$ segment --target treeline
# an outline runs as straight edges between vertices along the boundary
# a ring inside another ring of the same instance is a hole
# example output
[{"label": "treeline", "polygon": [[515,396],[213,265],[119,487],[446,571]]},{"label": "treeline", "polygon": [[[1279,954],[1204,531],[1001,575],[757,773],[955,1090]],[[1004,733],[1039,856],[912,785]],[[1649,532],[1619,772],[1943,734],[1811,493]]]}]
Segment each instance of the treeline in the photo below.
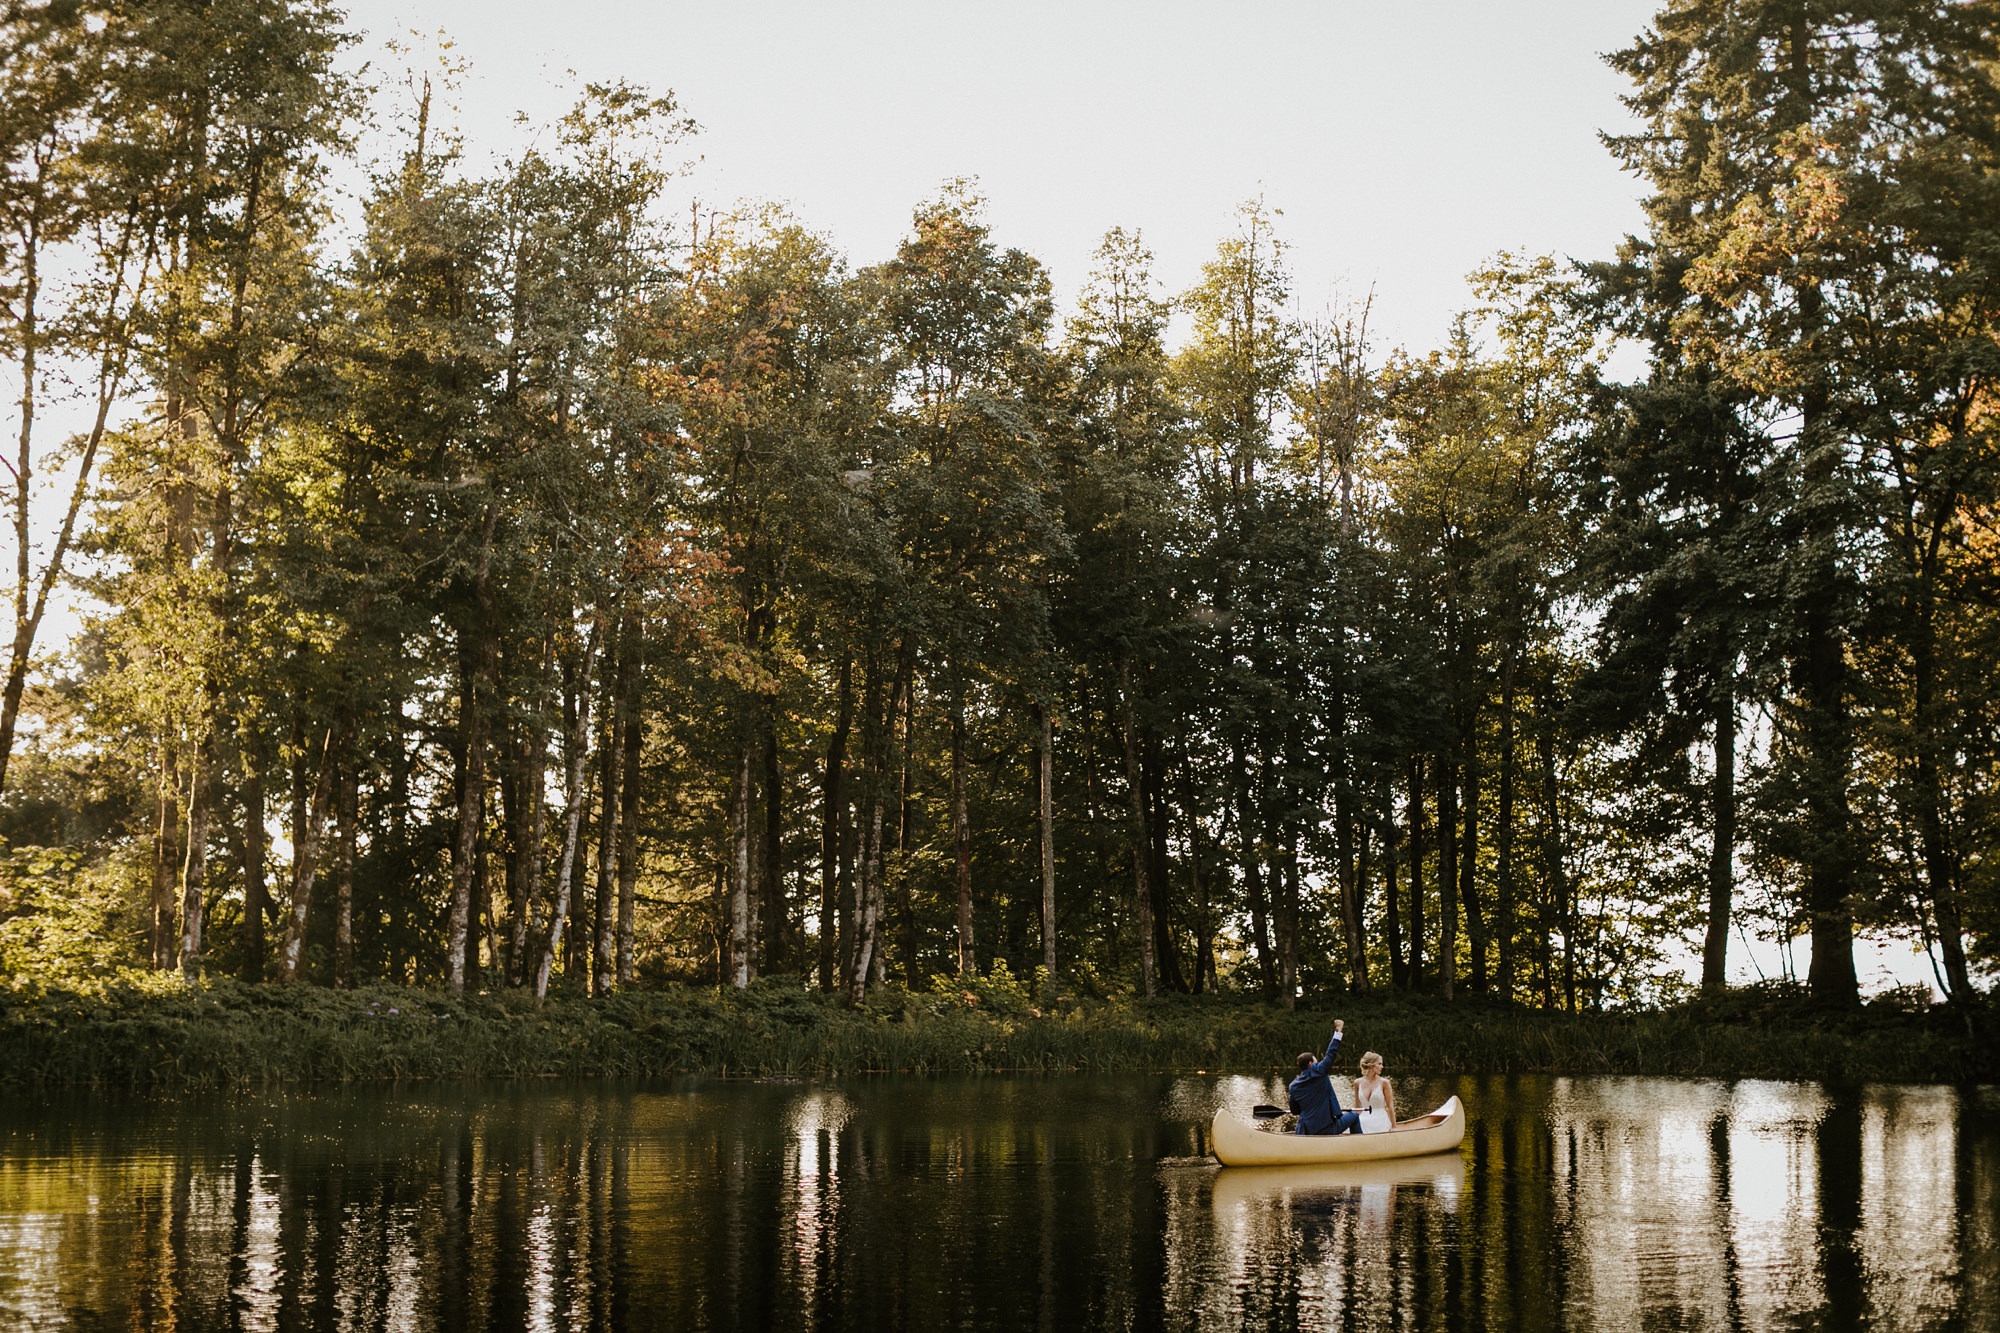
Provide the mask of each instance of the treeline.
[{"label": "treeline", "polygon": [[[669,165],[693,127],[671,97],[607,84],[494,169],[475,169],[427,76],[369,86],[347,72],[337,12],[313,0],[53,1],[0,8],[0,288],[18,439],[10,480],[16,623],[0,719],[1,961],[20,974],[128,963],[273,980],[586,990],[788,974],[849,995],[999,969],[1083,991],[1474,991],[1565,1010],[1665,999],[1687,941],[1720,987],[1732,931],[1810,940],[1814,995],[1853,1003],[1858,929],[1920,938],[1948,995],[1969,998],[2000,937],[2000,587],[1994,375],[2000,370],[2000,11],[1985,1],[1671,3],[1624,53],[1639,128],[1609,145],[1646,188],[1646,228],[1598,264],[1499,256],[1437,352],[1379,351],[1362,301],[1302,317],[1270,211],[1247,204],[1189,292],[1163,294],[1139,234],[1113,229],[1066,310],[1041,263],[994,238],[973,184],[948,182],[889,259],[860,269],[784,212],[713,213],[677,195]],[[95,609],[58,657],[37,657],[47,605],[70,579]],[[352,210],[328,186],[369,126],[393,142]],[[1645,350],[1637,379],[1611,376],[1616,346]]]}]

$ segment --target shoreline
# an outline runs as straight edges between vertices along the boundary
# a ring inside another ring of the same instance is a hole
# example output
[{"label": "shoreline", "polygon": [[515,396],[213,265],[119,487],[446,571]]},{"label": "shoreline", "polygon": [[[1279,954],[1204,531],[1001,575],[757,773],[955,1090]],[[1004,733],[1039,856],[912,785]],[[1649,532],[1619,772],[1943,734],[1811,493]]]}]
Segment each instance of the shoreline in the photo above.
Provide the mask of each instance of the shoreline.
[{"label": "shoreline", "polygon": [[916,993],[891,988],[857,1009],[789,982],[765,980],[744,993],[689,989],[630,992],[600,1000],[555,994],[541,1007],[519,990],[452,998],[442,992],[380,985],[337,991],[311,986],[255,986],[222,981],[0,995],[0,1087],[26,1091],[89,1087],[164,1094],[253,1087],[677,1076],[796,1078],[996,1073],[1230,1072],[1283,1071],[1296,1050],[1323,1050],[1334,1016],[1346,1018],[1349,1050],[1382,1049],[1407,1074],[1649,1075],[1885,1082],[1975,1083],[2000,1081],[2000,1043],[1991,1040],[1992,1010],[1910,1012],[1877,1005],[1835,1014],[1814,1010],[1797,994],[1750,989],[1668,1010],[1573,1014],[1508,1007],[1480,997],[1365,996],[1321,1002],[1292,1011],[1241,997],[1029,1001],[1021,988],[980,983]]}]

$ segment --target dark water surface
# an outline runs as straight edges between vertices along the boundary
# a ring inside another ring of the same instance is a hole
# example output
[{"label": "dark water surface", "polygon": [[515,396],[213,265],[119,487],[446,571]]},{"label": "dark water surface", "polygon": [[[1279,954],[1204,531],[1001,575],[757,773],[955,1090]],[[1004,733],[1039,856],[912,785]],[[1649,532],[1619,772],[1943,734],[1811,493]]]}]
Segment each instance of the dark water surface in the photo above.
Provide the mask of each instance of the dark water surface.
[{"label": "dark water surface", "polygon": [[1274,1098],[1278,1085],[1240,1077],[1074,1077],[768,1084],[702,1082],[371,1091],[165,1104],[82,1098],[0,1105],[0,1329],[1272,1329],[2000,1329],[2000,1089],[1602,1078],[1398,1080],[1405,1114],[1457,1091],[1472,1111],[1462,1153],[1346,1171],[1221,1170],[1201,1153],[1213,1108]]}]

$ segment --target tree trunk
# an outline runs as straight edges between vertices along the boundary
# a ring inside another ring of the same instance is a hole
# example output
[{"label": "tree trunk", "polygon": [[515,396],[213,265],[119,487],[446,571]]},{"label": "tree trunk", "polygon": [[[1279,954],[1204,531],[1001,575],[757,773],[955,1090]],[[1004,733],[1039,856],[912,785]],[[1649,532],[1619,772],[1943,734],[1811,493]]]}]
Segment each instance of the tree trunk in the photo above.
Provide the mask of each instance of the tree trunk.
[{"label": "tree trunk", "polygon": [[1945,982],[1950,992],[1946,998],[1954,1004],[1968,1003],[1976,994],[1970,975],[1964,940],[1964,924],[1958,901],[1956,861],[1949,848],[1941,810],[1944,800],[1935,757],[1927,756],[1919,760],[1917,780],[1920,806],[1919,827],[1928,888],[1939,937]]},{"label": "tree trunk", "polygon": [[48,171],[40,152],[30,154],[40,167],[33,177],[9,183],[18,186],[31,178],[36,200],[25,215],[19,250],[20,278],[12,295],[16,309],[12,342],[19,348],[20,383],[17,455],[12,471],[13,534],[16,551],[14,629],[4,689],[0,689],[0,793],[5,790],[19,713],[32,653],[36,627],[29,612],[29,590],[32,579],[32,500],[34,491],[33,442],[38,383],[37,354],[41,340],[38,327],[43,193]]},{"label": "tree trunk", "polygon": [[[1365,874],[1357,874],[1354,840],[1355,823],[1351,814],[1337,818],[1337,840],[1346,846],[1338,852],[1340,883],[1339,887],[1343,920],[1347,969],[1352,990],[1359,995],[1368,994],[1371,990],[1365,949]],[[1365,860],[1367,833],[1364,828],[1359,830],[1362,843],[1361,857]]]},{"label": "tree trunk", "polygon": [[1390,989],[1403,992],[1409,988],[1409,975],[1402,930],[1402,919],[1398,878],[1399,842],[1394,814],[1392,785],[1385,779],[1379,793],[1379,803],[1384,881],[1384,906],[1383,929],[1390,967]]},{"label": "tree trunk", "polygon": [[836,714],[832,736],[829,741],[822,785],[820,930],[819,951],[819,984],[823,991],[833,991],[839,958],[839,919],[841,915],[840,874],[845,816],[845,759],[852,719],[852,658],[843,654],[838,676]]},{"label": "tree trunk", "polygon": [[603,684],[604,697],[599,709],[600,783],[599,819],[594,898],[594,942],[591,973],[593,994],[600,998],[610,995],[614,979],[616,910],[615,905],[615,859],[619,836],[620,766],[624,754],[617,731],[621,709],[618,696],[622,670],[617,662],[608,663]]},{"label": "tree trunk", "polygon": [[1464,914],[1470,963],[1469,988],[1481,992],[1487,990],[1488,934],[1477,890],[1477,862],[1480,794],[1483,775],[1479,763],[1476,712],[1470,712],[1462,735],[1463,755],[1463,779],[1459,830],[1461,845],[1458,867],[1460,906]]},{"label": "tree trunk", "polygon": [[1276,995],[1278,979],[1270,941],[1267,902],[1257,835],[1257,826],[1249,789],[1246,759],[1239,746],[1231,758],[1237,810],[1237,851],[1239,866],[1243,875],[1251,913],[1252,941],[1256,950],[1261,988],[1268,998]]},{"label": "tree trunk", "polygon": [[1917,823],[1926,883],[1938,931],[1948,1001],[1961,1005],[1975,996],[1964,946],[1964,927],[1958,899],[1957,861],[1951,850],[1944,819],[1947,798],[1941,776],[1942,725],[1936,698],[1937,663],[1934,592],[1938,578],[1936,554],[1945,534],[1935,528],[1915,574],[1915,604],[1910,649],[1914,691]]},{"label": "tree trunk", "polygon": [[[877,731],[882,695],[878,661],[872,654],[866,665],[861,717],[861,748],[857,798],[852,809],[853,825],[841,829],[843,839],[841,864],[843,913],[840,940],[840,986],[847,991],[860,965],[861,924],[864,918],[867,890],[862,881],[866,867],[868,830],[872,806],[877,797],[874,785],[879,776],[881,739]],[[843,811],[842,821],[845,826],[848,817]]]},{"label": "tree trunk", "polygon": [[351,986],[353,978],[353,908],[358,809],[358,777],[353,762],[343,762],[339,776],[335,815],[336,829],[336,908],[334,933],[333,984],[337,989]]},{"label": "tree trunk", "polygon": [[534,960],[535,923],[540,887],[547,814],[546,785],[548,755],[544,725],[532,713],[524,723],[526,735],[519,747],[517,782],[522,791],[523,815],[514,832],[519,844],[510,846],[510,855],[516,866],[518,902],[510,902],[508,954],[508,985],[519,987],[528,984]]},{"label": "tree trunk", "polygon": [[754,753],[752,746],[747,739],[739,743],[733,763],[728,829],[729,842],[728,917],[728,983],[737,990],[746,989],[753,975],[752,944],[752,818],[751,805]]},{"label": "tree trunk", "polygon": [[616,979],[621,989],[634,983],[636,889],[639,873],[638,830],[641,805],[641,770],[644,736],[640,693],[643,677],[640,655],[643,645],[635,617],[628,613],[625,650],[621,655],[621,681],[619,693],[620,793],[621,809],[618,834],[617,863],[618,894]]},{"label": "tree trunk", "polygon": [[[480,946],[482,939],[492,942],[494,930],[491,877],[492,837],[489,823],[482,818],[475,851],[473,893],[465,948],[464,967],[468,983],[476,992],[483,985],[484,973]],[[498,962],[497,949],[488,954],[488,962]]]},{"label": "tree trunk", "polygon": [[714,861],[715,882],[713,895],[714,951],[714,982],[718,989],[728,985],[727,923],[729,907],[728,872],[728,858],[726,853]]},{"label": "tree trunk", "polygon": [[885,798],[880,786],[887,775],[871,764],[866,818],[861,833],[861,848],[855,876],[855,907],[854,948],[849,981],[850,997],[856,1005],[863,1001],[874,967],[874,959],[879,947],[879,932],[881,913],[881,857],[885,815]]},{"label": "tree trunk", "polygon": [[1811,852],[1807,863],[1807,896],[1812,946],[1809,987],[1815,1001],[1845,1009],[1859,1004],[1858,982],[1853,955],[1853,910],[1851,900],[1856,878],[1847,770],[1852,748],[1846,709],[1846,668],[1844,647],[1822,603],[1816,601],[1808,607],[1804,663],[1806,706],[1807,797]]},{"label": "tree trunk", "polygon": [[516,940],[523,930],[530,882],[524,875],[528,823],[524,726],[514,725],[495,747],[501,759],[499,779],[502,824],[506,842],[503,871],[507,926],[506,937],[501,947],[502,973],[508,987],[516,986],[524,966]]},{"label": "tree trunk", "polygon": [[203,944],[208,829],[213,791],[213,764],[215,744],[212,731],[195,752],[193,769],[189,775],[185,849],[182,874],[182,924],[179,953],[180,967],[190,981],[199,976]]},{"label": "tree trunk", "polygon": [[[96,457],[107,433],[112,406],[120,400],[131,344],[122,338],[108,341],[99,361],[95,418],[82,443],[66,507],[30,605],[26,596],[30,567],[31,436],[34,370],[24,367],[24,404],[15,490],[18,592],[15,607],[15,623],[4,686],[0,686],[0,794],[5,792],[27,675],[32,664],[34,646],[52,592],[62,583],[66,560],[91,484]],[[122,280],[131,236],[129,229],[122,235],[117,272]],[[110,290],[130,290],[123,281],[111,283]]]},{"label": "tree trunk", "polygon": [[1719,688],[1713,707],[1714,770],[1711,788],[1712,841],[1708,873],[1708,905],[1701,984],[1704,991],[1716,994],[1727,987],[1726,954],[1732,908],[1736,818],[1735,757],[1737,719],[1734,690],[1725,685]]},{"label": "tree trunk", "polygon": [[1516,771],[1515,718],[1515,645],[1510,639],[1503,649],[1501,671],[1500,762],[1496,836],[1497,869],[1494,932],[1496,936],[1498,962],[1496,988],[1503,1001],[1511,1003],[1514,998],[1516,964],[1514,934],[1515,903],[1514,828]]},{"label": "tree trunk", "polygon": [[1408,959],[1406,967],[1406,986],[1412,993],[1424,990],[1425,895],[1424,876],[1427,849],[1425,834],[1427,814],[1422,759],[1413,757],[1408,764],[1408,793],[1410,904],[1408,928]]},{"label": "tree trunk", "polygon": [[764,951],[762,971],[770,975],[790,968],[790,903],[785,887],[783,856],[783,796],[781,759],[775,715],[768,711],[763,724],[761,778],[763,823],[763,837],[761,861]]},{"label": "tree trunk", "polygon": [[1190,885],[1196,904],[1196,963],[1192,989],[1197,994],[1203,993],[1205,985],[1212,990],[1217,980],[1214,953],[1214,925],[1208,889],[1208,880],[1203,873],[1203,851],[1201,843],[1201,826],[1194,800],[1184,731],[1178,738],[1178,759],[1177,770],[1180,780],[1182,816],[1188,839]]},{"label": "tree trunk", "polygon": [[957,901],[958,969],[960,977],[977,975],[973,931],[971,863],[971,847],[965,775],[965,741],[964,700],[955,694],[951,722],[950,795]]},{"label": "tree trunk", "polygon": [[[591,768],[588,762],[589,690],[579,690],[566,733],[566,806],[563,839],[548,927],[537,961],[534,986],[537,1002],[546,997],[554,962],[562,946],[565,926],[569,924],[583,813],[594,797],[589,788]],[[586,644],[582,669],[576,673],[579,680],[588,680],[595,655],[594,632],[591,643]]]},{"label": "tree trunk", "polygon": [[[1371,820],[1364,817],[1357,821],[1357,880],[1365,906],[1367,889],[1372,881],[1376,838]],[[1360,974],[1364,980],[1368,979],[1365,950]]]},{"label": "tree trunk", "polygon": [[447,925],[446,964],[448,989],[455,996],[463,993],[466,978],[465,955],[471,914],[475,859],[485,808],[485,709],[496,617],[490,594],[491,557],[499,515],[498,503],[489,499],[485,512],[479,554],[472,582],[473,628],[460,631],[460,694],[459,739],[464,756],[453,847],[452,892]]},{"label": "tree trunk", "polygon": [[1437,758],[1438,798],[1439,887],[1440,891],[1438,968],[1441,994],[1448,1001],[1453,998],[1457,968],[1458,884],[1458,823],[1457,790],[1454,766],[1445,755]]},{"label": "tree trunk", "polygon": [[177,944],[176,917],[176,888],[181,859],[179,783],[179,769],[175,749],[163,742],[156,798],[152,862],[153,878],[150,937],[153,967],[158,970],[169,970],[174,967]]},{"label": "tree trunk", "polygon": [[[391,733],[387,801],[387,844],[401,854],[407,854],[412,845],[410,809],[410,780],[414,762],[402,725],[394,725]],[[406,941],[410,908],[407,893],[393,892],[388,895],[383,915],[386,919],[386,947],[383,952],[385,976],[396,983],[407,984],[411,979]],[[386,711],[387,716],[400,722],[401,711],[392,704]]]},{"label": "tree trunk", "polygon": [[[319,853],[334,791],[334,779],[342,746],[330,728],[321,747],[319,769],[308,799],[296,800],[293,825],[294,859],[287,926],[280,959],[279,980],[286,983],[298,980],[303,970],[307,928],[318,866]],[[296,795],[304,796],[305,786],[302,780],[296,786]],[[298,762],[302,779],[306,758],[301,754]]]},{"label": "tree trunk", "polygon": [[1188,993],[1189,987],[1180,962],[1171,891],[1171,864],[1169,840],[1169,803],[1165,793],[1164,761],[1157,740],[1149,734],[1141,738],[1142,808],[1146,824],[1150,857],[1149,884],[1151,895],[1155,960],[1160,988],[1172,993]]},{"label": "tree trunk", "polygon": [[[1806,902],[1813,945],[1808,987],[1816,1002],[1845,1009],[1859,1005],[1858,982],[1853,956],[1853,907],[1859,868],[1848,790],[1853,741],[1849,711],[1847,647],[1834,613],[1842,592],[1838,552],[1847,536],[1841,519],[1843,450],[1832,429],[1830,375],[1823,365],[1803,376],[1794,446],[1801,463],[1797,504],[1806,529],[1793,542],[1803,567],[1803,621],[1792,664],[1794,681],[1802,694],[1805,810]],[[1814,97],[1812,62],[1815,43],[1811,22],[1802,6],[1793,14],[1783,75],[1792,93],[1791,112],[1804,124]],[[1817,283],[1803,282],[1794,287],[1801,341],[1809,345],[1823,326],[1825,297]]]},{"label": "tree trunk", "polygon": [[1279,893],[1277,917],[1280,925],[1278,942],[1281,985],[1280,1001],[1285,1010],[1295,1009],[1301,987],[1298,983],[1298,948],[1301,890],[1298,860],[1296,831],[1288,826],[1285,831],[1283,847],[1272,870],[1272,877]]},{"label": "tree trunk", "polygon": [[874,974],[881,913],[881,850],[886,811],[883,797],[879,789],[871,793],[857,876],[858,906],[854,956],[849,983],[850,1000],[857,1005],[863,1001],[871,978]]},{"label": "tree trunk", "polygon": [[1555,722],[1543,700],[1541,724],[1538,729],[1543,803],[1543,871],[1547,884],[1546,894],[1563,937],[1562,988],[1565,1010],[1575,1012],[1575,971],[1576,925],[1572,889],[1566,873],[1557,767]]},{"label": "tree trunk", "polygon": [[1150,851],[1146,835],[1138,738],[1133,706],[1129,662],[1121,660],[1119,668],[1120,726],[1127,780],[1129,836],[1134,879],[1135,925],[1139,956],[1142,992],[1148,998],[1155,997],[1157,986],[1152,895],[1148,870]]},{"label": "tree trunk", "polygon": [[1364,934],[1363,885],[1356,871],[1356,824],[1353,787],[1348,767],[1351,762],[1346,744],[1345,696],[1341,685],[1334,686],[1335,695],[1332,744],[1337,747],[1333,761],[1337,768],[1334,783],[1335,872],[1343,929],[1344,962],[1354,994],[1369,993]]},{"label": "tree trunk", "polygon": [[861,836],[860,864],[856,876],[856,904],[855,947],[848,983],[851,1002],[861,1004],[872,981],[879,983],[883,968],[881,940],[884,895],[883,848],[890,772],[895,759],[895,719],[904,712],[912,685],[914,658],[908,646],[901,650],[886,712],[877,712],[881,695],[879,685],[871,678],[865,715],[867,767],[864,783],[867,817]]},{"label": "tree trunk", "polygon": [[465,953],[470,932],[476,861],[481,827],[484,821],[485,775],[484,708],[476,666],[467,660],[461,676],[460,741],[463,753],[453,845],[452,887],[445,948],[448,990],[455,996],[463,994],[466,982]]},{"label": "tree trunk", "polygon": [[[515,690],[522,702],[503,724],[492,746],[499,772],[500,822],[505,842],[503,862],[506,926],[496,945],[503,984],[511,989],[524,984],[530,967],[529,948],[538,889],[540,828],[537,823],[541,790],[536,779],[542,777],[537,762],[541,733],[539,711],[534,702],[543,682],[538,675]],[[531,652],[541,646],[531,641],[515,645],[515,661],[504,663],[502,669],[515,678],[529,676]],[[535,664],[546,667],[545,657]]]},{"label": "tree trunk", "polygon": [[600,776],[595,750],[585,781],[590,794],[583,811],[584,826],[579,834],[561,956],[566,984],[587,995],[590,989],[589,970],[593,932],[589,909],[589,878],[587,865],[590,858],[589,817],[596,802]]},{"label": "tree trunk", "polygon": [[1300,889],[1297,873],[1297,830],[1290,812],[1274,790],[1272,771],[1274,759],[1267,753],[1259,761],[1258,802],[1265,814],[1263,848],[1266,859],[1265,868],[1272,898],[1272,920],[1279,978],[1279,1001],[1286,1010],[1294,1009],[1298,998],[1298,945]]},{"label": "tree trunk", "polygon": [[[916,702],[913,685],[914,663],[907,655],[898,677],[898,695],[904,702],[895,716],[900,720],[890,732],[891,740],[900,735],[896,767],[898,796],[894,863],[885,858],[883,890],[886,896],[890,867],[893,863],[901,941],[901,954],[906,983],[913,991],[920,983],[917,926],[908,855],[914,828],[914,773]],[[876,982],[884,980],[886,948],[877,947],[874,965]],[[886,934],[886,900],[883,929]]]},{"label": "tree trunk", "polygon": [[242,975],[245,983],[258,984],[264,980],[266,969],[266,917],[270,909],[266,876],[267,849],[265,823],[265,791],[262,773],[253,755],[247,749],[241,754],[244,770],[241,794],[243,813],[240,848],[241,871],[244,885],[244,905],[241,929]]},{"label": "tree trunk", "polygon": [[1038,725],[1038,780],[1037,784],[1042,884],[1040,926],[1044,970],[1052,986],[1057,977],[1055,897],[1055,862],[1053,820],[1052,718],[1047,708],[1039,705],[1035,709]]}]

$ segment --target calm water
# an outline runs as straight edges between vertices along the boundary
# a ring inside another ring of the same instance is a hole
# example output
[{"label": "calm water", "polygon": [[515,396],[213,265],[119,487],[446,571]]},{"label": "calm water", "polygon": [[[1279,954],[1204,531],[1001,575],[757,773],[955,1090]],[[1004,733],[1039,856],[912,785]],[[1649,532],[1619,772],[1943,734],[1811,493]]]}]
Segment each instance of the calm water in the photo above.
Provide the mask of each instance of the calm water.
[{"label": "calm water", "polygon": [[1405,1113],[1455,1090],[1468,1100],[1473,1126],[1461,1154],[1353,1171],[1221,1170],[1200,1154],[1212,1109],[1274,1098],[1278,1085],[1240,1078],[1069,1078],[423,1090],[158,1105],[93,1099],[0,1106],[0,1328],[169,1329],[1480,1329],[2000,1328],[2000,1089],[1621,1079],[1399,1080]]}]

